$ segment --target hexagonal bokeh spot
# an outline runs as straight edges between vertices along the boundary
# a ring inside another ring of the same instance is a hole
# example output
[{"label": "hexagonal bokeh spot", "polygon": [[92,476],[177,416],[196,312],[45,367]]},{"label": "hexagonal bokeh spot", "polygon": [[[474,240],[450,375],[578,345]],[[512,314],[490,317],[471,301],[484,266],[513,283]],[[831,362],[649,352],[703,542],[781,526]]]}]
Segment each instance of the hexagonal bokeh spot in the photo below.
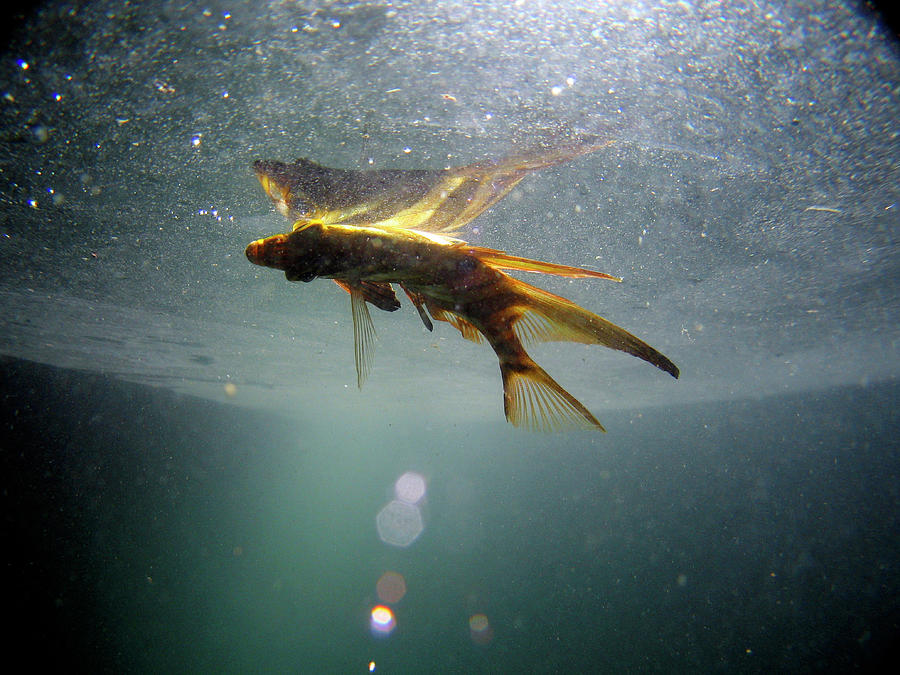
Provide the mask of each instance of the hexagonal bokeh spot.
[{"label": "hexagonal bokeh spot", "polygon": [[395,497],[400,501],[410,504],[417,504],[424,498],[426,491],[426,482],[424,476],[412,471],[407,471],[396,480],[394,487]]},{"label": "hexagonal bokeh spot", "polygon": [[377,514],[376,525],[380,538],[386,543],[400,547],[407,547],[417,539],[424,529],[424,523],[419,508],[413,505],[396,500],[393,500],[388,504]]}]

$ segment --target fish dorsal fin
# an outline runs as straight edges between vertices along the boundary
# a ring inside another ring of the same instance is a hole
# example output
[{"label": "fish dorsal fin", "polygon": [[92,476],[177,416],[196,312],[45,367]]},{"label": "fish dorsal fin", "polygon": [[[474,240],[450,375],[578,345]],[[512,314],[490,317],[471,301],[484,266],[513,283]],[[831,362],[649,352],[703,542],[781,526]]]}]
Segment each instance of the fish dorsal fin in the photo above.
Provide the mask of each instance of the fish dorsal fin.
[{"label": "fish dorsal fin", "polygon": [[504,393],[504,410],[507,420],[514,425],[538,431],[550,431],[575,428],[605,431],[602,425],[585,407],[558,384],[542,369],[529,359],[529,363],[513,366],[501,364]]},{"label": "fish dorsal fin", "polygon": [[621,282],[621,278],[604,273],[582,268],[546,262],[510,255],[498,250],[467,245],[466,250],[486,264],[495,269],[502,270],[506,269],[540,273],[572,278],[601,278]]},{"label": "fish dorsal fin", "polygon": [[365,295],[361,288],[354,286],[350,286],[351,310],[352,314],[354,337],[354,351],[358,382],[358,387],[361,388],[371,369],[373,361],[376,336],[374,326],[366,304]]}]

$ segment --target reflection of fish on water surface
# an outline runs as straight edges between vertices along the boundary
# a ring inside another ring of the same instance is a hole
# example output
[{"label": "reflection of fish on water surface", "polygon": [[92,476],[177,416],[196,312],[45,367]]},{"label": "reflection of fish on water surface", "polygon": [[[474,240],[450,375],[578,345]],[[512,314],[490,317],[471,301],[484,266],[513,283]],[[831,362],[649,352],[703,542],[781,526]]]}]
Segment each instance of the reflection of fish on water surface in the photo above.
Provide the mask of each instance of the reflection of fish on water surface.
[{"label": "reflection of fish on water surface", "polygon": [[582,137],[572,144],[500,160],[435,171],[372,170],[358,171],[331,169],[303,159],[291,164],[259,160],[253,165],[261,184],[283,214],[295,221],[293,231],[252,242],[245,251],[250,262],[283,270],[289,281],[310,281],[317,277],[330,278],[350,293],[358,380],[361,386],[372,364],[374,329],[366,302],[388,312],[400,307],[391,284],[398,284],[412,301],[427,329],[433,330],[432,319],[453,324],[466,339],[478,342],[485,338],[498,356],[503,383],[505,416],[512,423],[542,430],[571,426],[603,430],[596,418],[528,356],[522,343],[545,341],[568,341],[603,345],[641,358],[678,378],[678,368],[665,356],[625,330],[571,302],[506,275],[502,270],[530,271],[567,277],[619,279],[599,272],[512,256],[497,250],[474,246],[446,234],[455,232],[508,193],[527,174],[609,145],[592,137]]},{"label": "reflection of fish on water surface", "polygon": [[583,137],[571,144],[513,156],[493,162],[485,162],[439,170],[347,170],[325,167],[306,159],[300,159],[291,164],[269,160],[257,160],[253,165],[258,178],[280,212],[293,222],[319,220],[326,224],[363,225],[373,227],[415,229],[423,231],[450,233],[458,230],[502,198],[529,173],[575,158],[611,144],[612,142],[593,137]]}]

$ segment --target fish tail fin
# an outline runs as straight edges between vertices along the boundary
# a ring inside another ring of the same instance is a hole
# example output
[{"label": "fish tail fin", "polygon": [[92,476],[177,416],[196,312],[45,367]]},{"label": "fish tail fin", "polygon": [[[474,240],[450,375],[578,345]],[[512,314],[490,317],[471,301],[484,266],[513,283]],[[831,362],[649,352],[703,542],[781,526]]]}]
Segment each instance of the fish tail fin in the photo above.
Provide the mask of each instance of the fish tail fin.
[{"label": "fish tail fin", "polygon": [[578,428],[605,431],[604,427],[598,421],[585,407],[554,380],[523,351],[513,358],[501,358],[500,363],[502,377],[504,398],[504,410],[507,420],[514,425],[542,431],[549,431],[562,428]]},{"label": "fish tail fin", "polygon": [[678,378],[680,373],[678,367],[667,357],[646,343],[622,328],[603,318],[586,310],[566,299],[517,280],[513,280],[516,288],[523,297],[513,327],[522,342],[539,341],[568,341],[589,344],[597,344],[635,356]]}]

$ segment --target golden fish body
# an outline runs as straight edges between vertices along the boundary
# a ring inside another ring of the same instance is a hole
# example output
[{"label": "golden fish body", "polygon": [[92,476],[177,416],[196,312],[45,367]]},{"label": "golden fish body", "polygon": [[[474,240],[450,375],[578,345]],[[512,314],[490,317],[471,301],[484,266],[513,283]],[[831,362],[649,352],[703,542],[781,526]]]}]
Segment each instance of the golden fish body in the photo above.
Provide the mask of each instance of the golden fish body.
[{"label": "golden fish body", "polygon": [[260,182],[281,213],[296,224],[314,220],[329,224],[340,224],[449,233],[457,231],[504,196],[529,173],[566,161],[610,145],[611,141],[592,136],[583,135],[559,146],[521,153],[493,162],[484,162],[438,170],[350,170],[325,167],[307,159],[300,159],[291,164],[270,160],[258,160],[252,165]]},{"label": "golden fish body", "polygon": [[637,356],[678,378],[678,369],[668,358],[623,329],[565,299],[508,276],[502,270],[511,269],[575,277],[615,278],[603,273],[517,257],[431,232],[310,221],[289,232],[251,242],[246,251],[248,259],[256,264],[283,270],[289,281],[310,281],[318,277],[334,279],[351,294],[357,368],[360,386],[371,366],[374,331],[366,305],[367,301],[386,310],[396,309],[391,283],[400,285],[416,306],[427,327],[432,328],[428,317],[453,324],[467,338],[478,342],[483,335],[498,356],[503,381],[504,409],[507,419],[514,424],[542,430],[568,426],[603,429],[598,420],[530,358],[522,344],[531,341],[570,341],[599,344]]}]

